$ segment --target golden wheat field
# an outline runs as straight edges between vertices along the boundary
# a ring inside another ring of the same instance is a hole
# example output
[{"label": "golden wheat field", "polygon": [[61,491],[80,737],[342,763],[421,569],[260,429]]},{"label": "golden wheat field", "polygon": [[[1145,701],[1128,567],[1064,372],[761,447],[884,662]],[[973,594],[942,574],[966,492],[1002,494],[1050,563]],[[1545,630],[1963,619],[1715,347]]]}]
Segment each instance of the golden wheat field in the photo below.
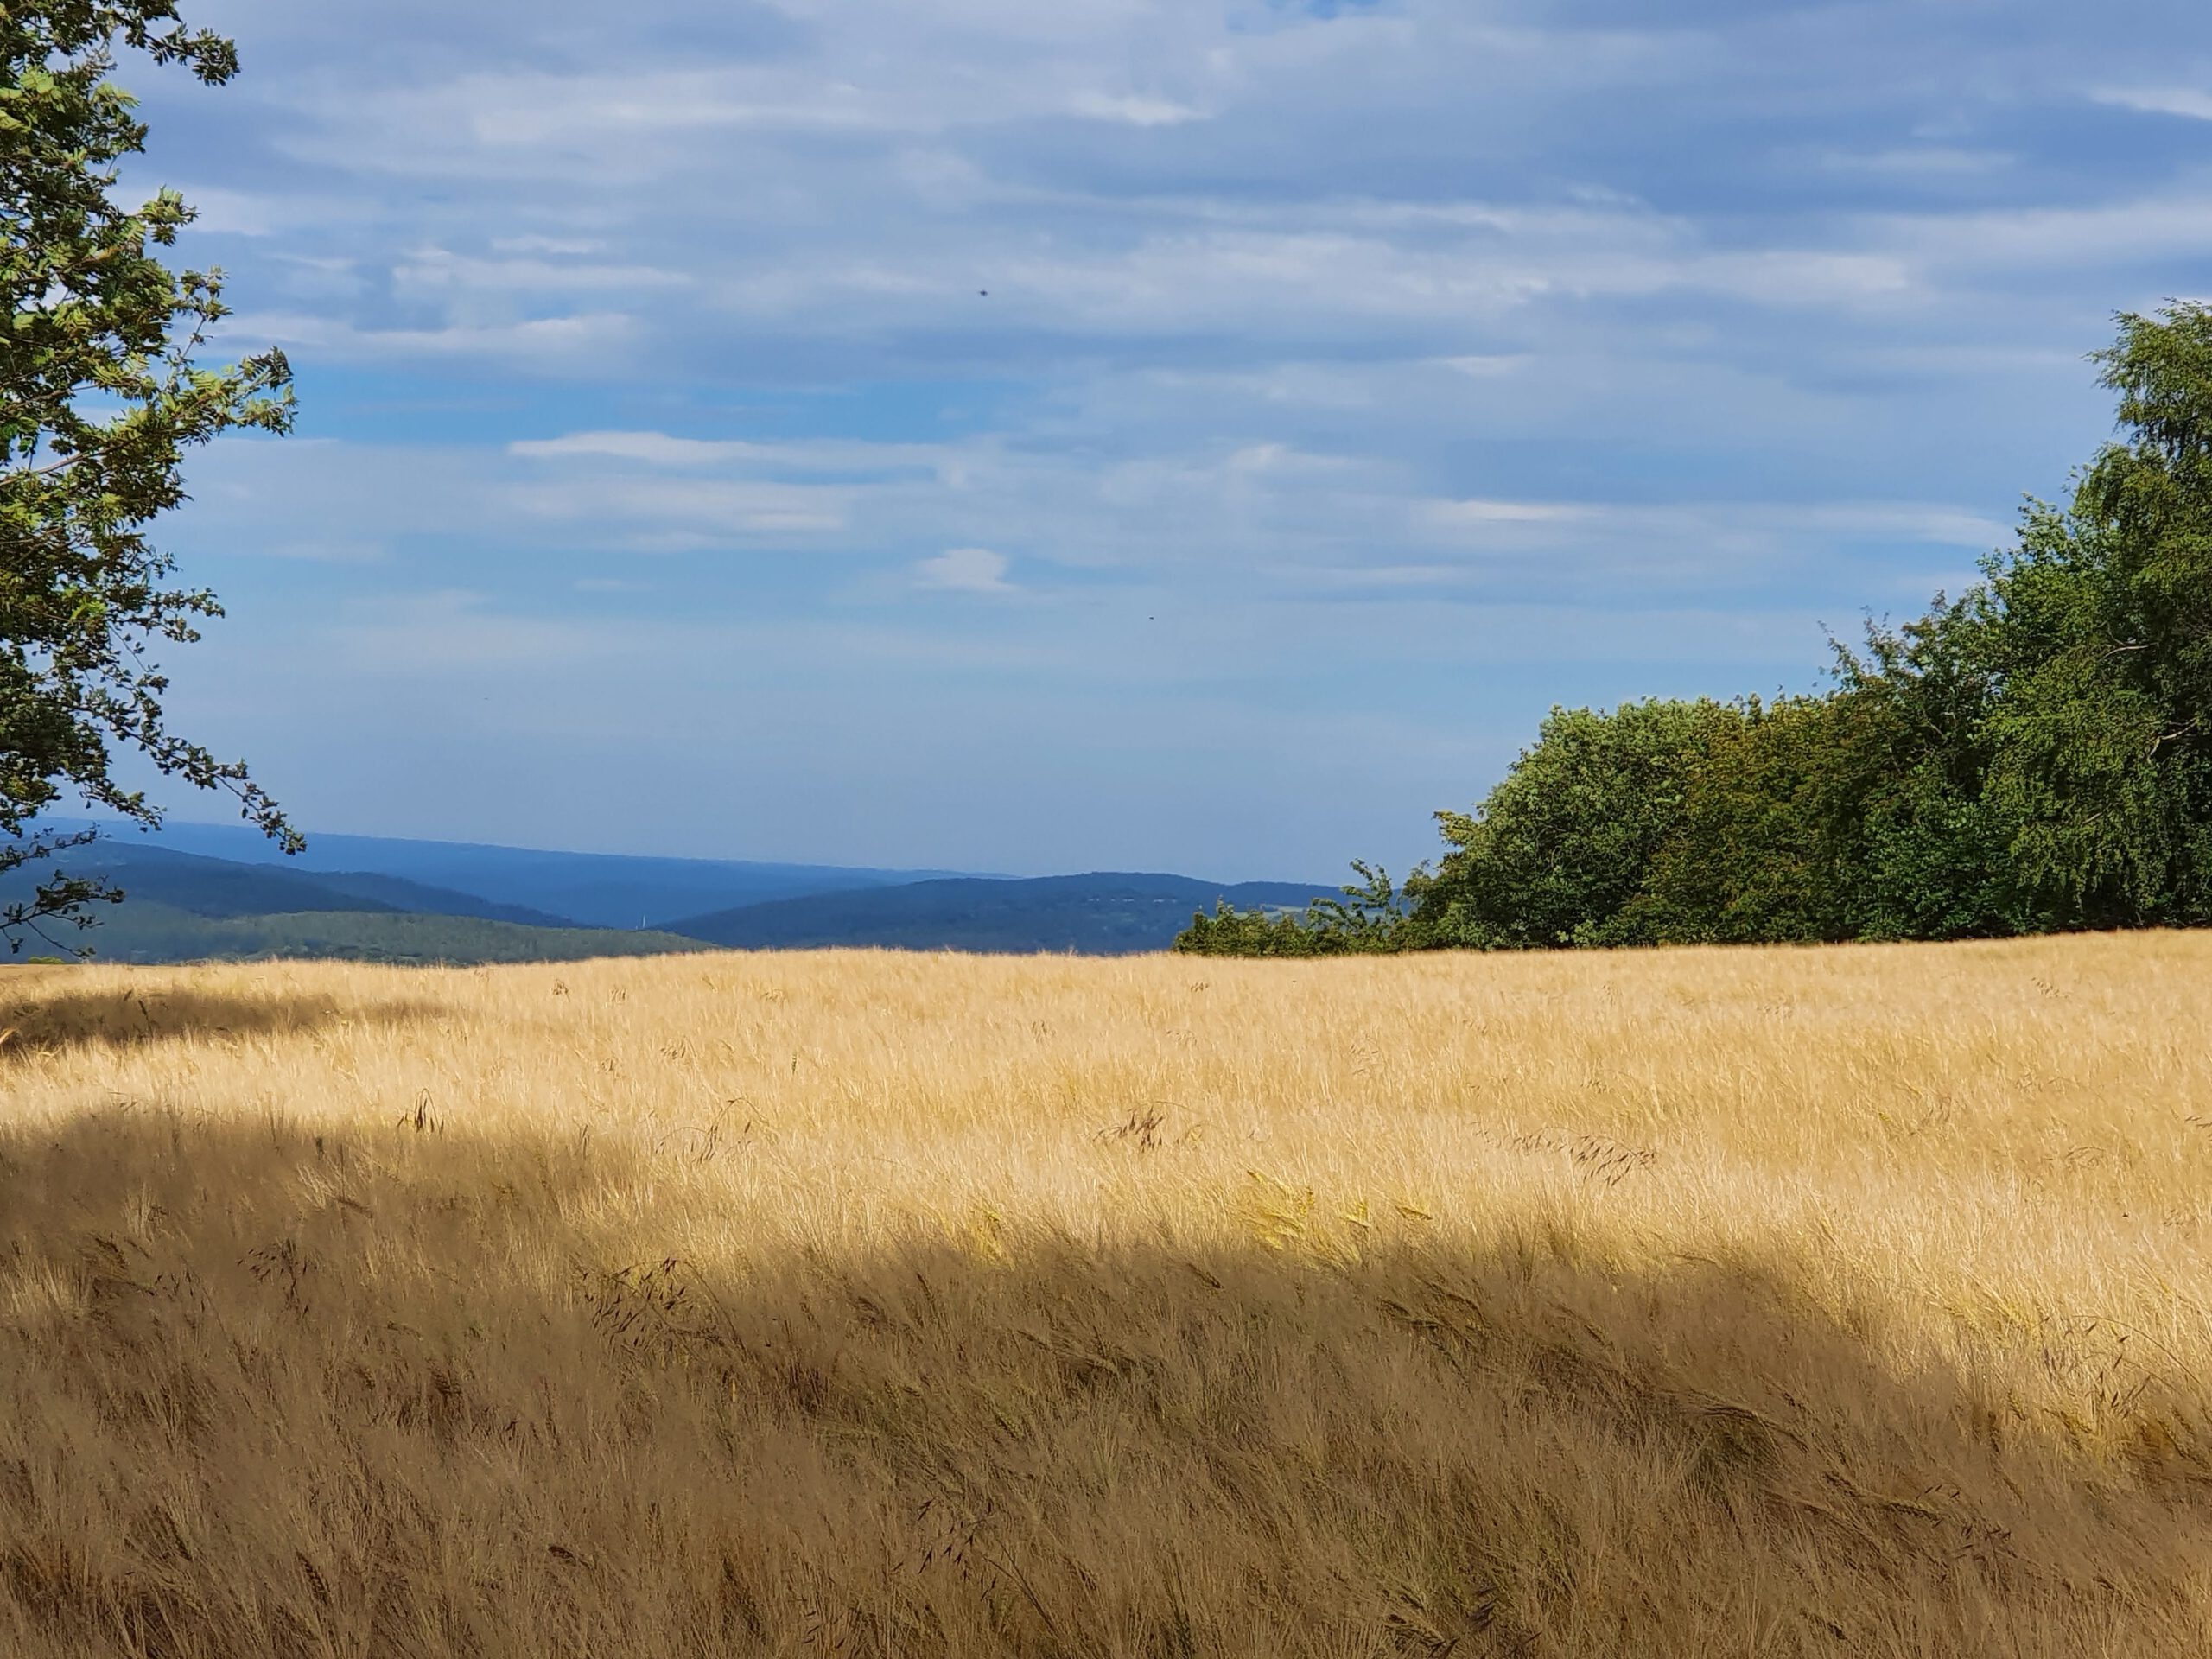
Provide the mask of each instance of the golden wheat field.
[{"label": "golden wheat field", "polygon": [[2212,937],[2155,935],[1966,946],[1259,963],[826,954],[694,957],[473,971],[285,964],[169,969],[17,969],[0,977],[0,1646],[16,1656],[1243,1656],[2202,1655],[2212,1643]]}]

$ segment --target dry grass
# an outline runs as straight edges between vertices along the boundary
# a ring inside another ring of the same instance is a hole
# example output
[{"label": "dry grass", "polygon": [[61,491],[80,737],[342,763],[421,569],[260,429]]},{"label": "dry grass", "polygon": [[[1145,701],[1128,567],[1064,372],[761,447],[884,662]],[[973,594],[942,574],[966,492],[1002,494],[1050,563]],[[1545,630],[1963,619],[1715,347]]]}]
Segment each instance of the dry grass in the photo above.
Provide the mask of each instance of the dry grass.
[{"label": "dry grass", "polygon": [[453,973],[316,965],[0,974],[0,1652],[16,1656],[792,1655],[2201,1655],[2212,1629],[2211,938],[2164,935],[1963,947],[1287,963],[728,956]]}]

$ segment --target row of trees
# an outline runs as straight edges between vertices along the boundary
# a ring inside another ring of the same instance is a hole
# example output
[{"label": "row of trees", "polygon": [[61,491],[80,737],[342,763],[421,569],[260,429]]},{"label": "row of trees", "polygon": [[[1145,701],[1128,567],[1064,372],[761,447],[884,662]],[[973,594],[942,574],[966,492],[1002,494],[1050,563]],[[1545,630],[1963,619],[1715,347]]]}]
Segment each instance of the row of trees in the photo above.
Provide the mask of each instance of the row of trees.
[{"label": "row of trees", "polygon": [[1362,881],[1300,916],[1221,911],[1196,918],[1178,948],[1203,955],[1319,955],[1363,950],[1957,938],[2212,922],[2212,309],[2177,303],[2155,316],[2122,315],[2115,344],[2094,358],[2119,401],[2120,434],[2077,477],[2070,505],[2028,505],[2016,544],[1984,560],[1982,581],[1901,627],[1872,626],[1860,646],[1837,645],[1831,690],[1822,696],[1632,702],[1611,710],[1556,709],[1506,777],[1471,813],[1439,813],[1446,853],[1395,888],[1380,871],[1357,865]]}]

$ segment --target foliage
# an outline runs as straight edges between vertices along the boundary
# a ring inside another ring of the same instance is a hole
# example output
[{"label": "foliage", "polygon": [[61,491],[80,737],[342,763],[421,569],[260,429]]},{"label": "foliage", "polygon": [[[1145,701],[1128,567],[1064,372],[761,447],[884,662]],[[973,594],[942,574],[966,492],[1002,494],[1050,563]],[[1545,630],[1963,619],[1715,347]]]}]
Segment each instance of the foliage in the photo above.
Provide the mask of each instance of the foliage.
[{"label": "foliage", "polygon": [[2024,878],[2069,921],[2092,926],[2212,920],[2212,311],[2183,304],[2158,321],[2124,315],[2117,343],[2097,357],[2132,440],[2107,445],[2080,480],[2069,512],[2040,509],[2030,513],[2018,556],[1992,575],[1987,610],[1995,669],[2006,677],[2006,694],[1993,714],[1992,793],[2017,824],[2012,849]]},{"label": "foliage", "polygon": [[1343,897],[1314,899],[1303,912],[1265,909],[1237,910],[1226,899],[1217,899],[1215,915],[1194,913],[1191,927],[1176,939],[1176,949],[1192,955],[1257,957],[1319,957],[1404,949],[1411,922],[1385,869],[1356,860],[1352,867],[1361,880],[1339,889]]},{"label": "foliage", "polygon": [[1850,934],[1843,912],[1849,889],[1836,879],[1847,857],[1843,832],[1854,769],[1841,765],[1859,709],[1843,700],[1793,697],[1765,704],[1753,698],[1731,709],[1732,720],[1710,721],[1691,760],[1681,801],[1667,833],[1642,865],[1617,937],[1635,943],[1834,940]]},{"label": "foliage", "polygon": [[[2116,342],[2094,358],[2118,400],[2121,435],[2094,456],[2063,509],[2031,499],[2014,545],[1984,560],[1980,582],[1898,628],[1871,624],[1859,649],[1838,645],[1832,687],[1823,696],[1627,703],[1610,711],[1556,709],[1506,776],[1473,811],[1438,814],[1447,852],[1407,879],[1409,912],[1366,938],[1364,948],[1535,946],[1993,937],[2055,930],[2212,923],[2212,308],[2178,302],[2155,317],[2122,315]],[[1338,949],[1324,919],[1222,916],[1185,934],[1180,949],[1294,956]]]},{"label": "foliage", "polygon": [[1714,702],[1651,701],[1624,705],[1609,714],[1555,709],[1504,779],[1473,814],[1439,813],[1443,838],[1452,848],[1437,868],[1408,879],[1422,943],[1485,948],[1648,943],[1644,924],[1633,904],[1658,851],[1677,833],[1701,759],[1742,713]]},{"label": "foliage", "polygon": [[[194,213],[172,190],[131,210],[112,200],[122,160],[143,149],[146,131],[130,97],[109,78],[121,46],[219,86],[238,68],[230,41],[184,27],[169,0],[12,0],[0,10],[0,299],[8,323],[0,338],[0,874],[86,842],[92,834],[26,831],[67,791],[144,826],[159,822],[159,809],[111,775],[115,747],[137,750],[162,775],[235,793],[247,817],[290,848],[299,840],[241,763],[226,763],[168,729],[161,704],[168,683],[148,647],[196,640],[198,622],[221,613],[211,593],[169,585],[174,562],[149,539],[150,522],[183,500],[181,453],[230,430],[286,431],[292,415],[289,365],[274,351],[214,370],[195,360],[211,327],[225,315],[220,271],[174,270],[161,257]],[[86,901],[118,896],[96,880],[61,874],[0,912],[0,932],[16,947],[46,918],[84,920]]]}]

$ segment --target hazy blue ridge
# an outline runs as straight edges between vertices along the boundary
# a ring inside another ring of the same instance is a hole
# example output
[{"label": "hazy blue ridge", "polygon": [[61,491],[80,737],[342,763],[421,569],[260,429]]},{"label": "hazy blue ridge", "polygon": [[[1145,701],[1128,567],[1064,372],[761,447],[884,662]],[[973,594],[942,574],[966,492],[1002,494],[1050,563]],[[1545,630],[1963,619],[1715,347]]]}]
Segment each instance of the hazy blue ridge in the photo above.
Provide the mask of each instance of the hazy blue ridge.
[{"label": "hazy blue ridge", "polygon": [[[103,825],[117,843],[282,868],[305,876],[379,874],[585,925],[630,929],[741,906],[814,893],[901,883],[967,873],[591,854],[308,831],[307,851],[290,858],[251,826],[170,822],[152,836]],[[79,827],[82,820],[44,820],[42,827],[66,830]]]},{"label": "hazy blue ridge", "polygon": [[[1222,883],[1166,874],[1101,873],[1022,880],[797,866],[746,866],[339,836],[316,838],[326,861],[368,856],[476,880],[478,890],[376,869],[302,869],[249,830],[189,825],[186,839],[257,851],[254,861],[219,858],[125,832],[0,877],[0,904],[23,899],[56,868],[105,880],[126,892],[123,904],[92,906],[92,928],[48,924],[50,939],[102,960],[149,963],[281,956],[466,963],[549,960],[720,946],[753,949],[861,946],[991,952],[1116,955],[1166,950],[1193,914],[1224,899],[1242,910],[1301,909],[1332,884]],[[483,894],[486,881],[515,890],[585,894],[587,912],[632,918],[682,895],[709,901],[653,930],[588,925],[582,916]],[[712,902],[724,894],[817,879],[842,880],[842,887],[733,906]],[[54,945],[29,938],[25,954],[48,954]]]},{"label": "hazy blue ridge", "polygon": [[356,912],[392,911],[482,918],[536,926],[575,927],[578,923],[563,916],[485,899],[474,894],[372,873],[305,874],[289,868],[218,859],[119,839],[79,848],[0,876],[0,902],[28,898],[35,887],[57,869],[99,879],[125,891],[129,900],[150,900],[208,918],[327,910]]},{"label": "hazy blue ridge", "polygon": [[[696,941],[664,933],[596,929],[533,927],[486,918],[392,912],[312,911],[296,913],[210,918],[150,900],[130,900],[119,906],[97,907],[98,925],[87,929],[49,923],[45,929],[52,941],[70,950],[91,948],[95,962],[156,963],[281,957],[454,965],[556,961],[702,950],[709,948]],[[54,946],[36,938],[27,938],[22,956],[54,954]]]},{"label": "hazy blue ridge", "polygon": [[[96,879],[124,890],[133,902],[149,901],[208,919],[275,912],[401,911],[410,907],[391,900],[348,893],[306,874],[119,842],[71,849],[50,860],[36,861],[0,876],[0,903],[27,900],[41,882],[58,872]],[[105,904],[93,906],[95,914],[111,914],[117,907]]]},{"label": "hazy blue ridge", "polygon": [[473,893],[372,872],[352,871],[315,874],[311,879],[319,886],[356,899],[355,910],[373,910],[385,906],[404,912],[504,921],[532,927],[569,929],[588,925],[570,917],[519,905],[499,903]]},{"label": "hazy blue ridge", "polygon": [[855,946],[1016,953],[1072,951],[1088,955],[1122,955],[1166,950],[1197,910],[1209,910],[1222,898],[1240,908],[1302,908],[1314,897],[1336,893],[1336,883],[1216,883],[1167,874],[1096,873],[1024,880],[953,878],[761,903],[669,922],[667,931],[720,945],[752,949]]}]

